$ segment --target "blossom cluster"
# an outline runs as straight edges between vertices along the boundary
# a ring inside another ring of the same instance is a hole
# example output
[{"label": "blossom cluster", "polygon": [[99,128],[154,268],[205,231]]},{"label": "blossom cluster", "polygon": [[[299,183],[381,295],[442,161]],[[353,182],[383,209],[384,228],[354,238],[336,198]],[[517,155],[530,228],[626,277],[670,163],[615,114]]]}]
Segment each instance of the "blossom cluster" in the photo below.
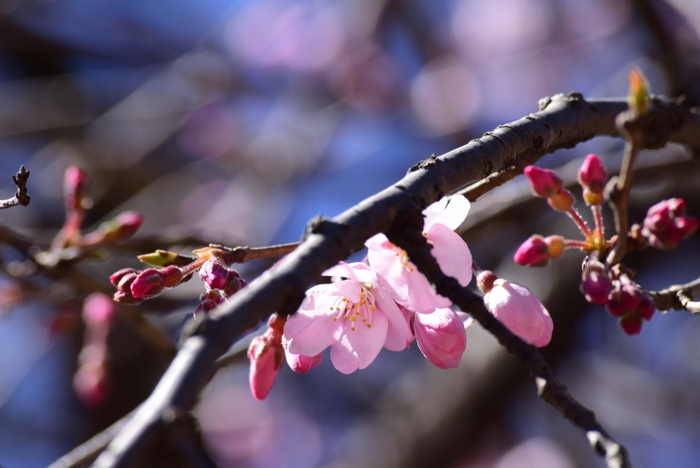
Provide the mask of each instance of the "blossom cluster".
[{"label": "blossom cluster", "polygon": [[[346,374],[365,368],[375,359],[383,348],[393,351],[402,351],[415,341],[423,355],[435,366],[445,369],[458,367],[466,347],[465,314],[453,310],[449,299],[438,294],[426,278],[409,259],[405,251],[391,242],[384,234],[378,234],[365,241],[368,252],[365,262],[339,264],[323,273],[333,281],[312,287],[298,311],[287,319],[280,334],[280,324],[284,319],[274,314],[265,334],[255,339],[248,350],[251,361],[250,383],[253,395],[259,399],[266,397],[279,370],[283,351],[291,368],[297,372],[306,372],[320,363],[323,351],[330,346],[330,359],[335,369]],[[436,202],[424,211],[423,235],[431,246],[431,252],[444,274],[454,277],[462,286],[467,286],[472,278],[472,256],[466,242],[454,231],[465,219],[470,207],[469,201],[461,196]],[[552,335],[552,320],[543,305],[524,287],[492,277],[483,299],[494,315],[521,338],[538,346],[546,346]]]},{"label": "blossom cluster", "polygon": [[[616,238],[606,240],[601,213],[601,206],[605,200],[604,191],[608,177],[601,160],[594,154],[588,154],[578,172],[578,180],[583,189],[584,202],[591,207],[596,227],[591,231],[573,206],[573,196],[563,187],[563,183],[553,171],[530,166],[524,170],[534,194],[547,199],[554,209],[567,213],[577,225],[585,237],[583,241],[565,239],[554,234],[545,238],[539,235],[533,235],[520,246],[514,256],[514,260],[521,265],[534,266],[545,266],[552,260],[562,256],[565,249],[576,248],[588,253],[582,275],[581,290],[588,302],[604,306],[611,315],[619,318],[619,324],[626,333],[631,335],[640,333],[643,322],[651,319],[655,310],[654,304],[649,294],[633,281],[633,272],[619,264],[613,265],[601,261],[614,245]],[[651,207],[641,225],[632,225],[628,237],[633,248],[654,247],[661,249],[670,249],[676,247],[680,241],[689,237],[698,228],[698,220],[686,214],[685,200],[674,198],[659,203]]]}]

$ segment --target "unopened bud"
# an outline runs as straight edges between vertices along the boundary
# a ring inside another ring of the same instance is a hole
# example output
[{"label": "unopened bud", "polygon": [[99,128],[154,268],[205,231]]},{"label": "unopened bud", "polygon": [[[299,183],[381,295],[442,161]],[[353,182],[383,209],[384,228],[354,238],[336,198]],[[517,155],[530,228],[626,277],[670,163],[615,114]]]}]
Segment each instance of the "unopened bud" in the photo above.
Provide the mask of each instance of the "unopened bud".
[{"label": "unopened bud", "polygon": [[75,211],[83,211],[83,200],[86,195],[87,178],[85,172],[77,166],[73,165],[67,168],[64,174],[64,197],[66,205],[66,210],[75,212]]},{"label": "unopened bud", "polygon": [[620,318],[619,323],[622,328],[626,334],[631,335],[635,335],[640,333],[642,328],[643,320],[639,315],[633,313],[629,313]]},{"label": "unopened bud", "polygon": [[629,75],[629,85],[630,83],[628,98],[628,104],[630,109],[635,111],[641,115],[645,114],[647,112],[649,105],[649,95],[648,86],[645,79],[640,70],[634,68]]},{"label": "unopened bud", "polygon": [[118,286],[121,281],[125,276],[130,275],[134,275],[134,279],[138,275],[139,271],[132,268],[126,268],[119,270],[111,275],[109,279],[112,285]]},{"label": "unopened bud", "polygon": [[648,238],[649,244],[657,248],[664,249],[671,249],[677,246],[680,241],[689,237],[698,228],[698,220],[690,216],[685,216],[686,209],[684,200],[679,198],[673,198],[656,204],[649,209],[643,223],[642,234]]},{"label": "unopened bud", "polygon": [[612,283],[609,278],[603,264],[597,261],[590,261],[584,270],[582,276],[581,290],[588,302],[599,305],[604,305],[608,303],[609,294],[612,288]]},{"label": "unopened bud", "polygon": [[181,269],[173,265],[161,269],[160,271],[164,278],[164,286],[168,288],[174,287],[180,284],[183,278],[183,273]]},{"label": "unopened bud", "polygon": [[514,261],[519,264],[534,267],[540,267],[548,265],[550,259],[549,246],[544,238],[539,235],[533,235],[528,239],[519,247],[514,256]]},{"label": "unopened bud", "polygon": [[137,299],[144,299],[154,297],[162,292],[165,287],[165,276],[158,270],[153,268],[149,268],[142,271],[133,282],[130,287],[133,297]]},{"label": "unopened bud", "polygon": [[557,259],[561,257],[565,251],[566,243],[565,239],[561,236],[556,235],[552,235],[545,238],[545,243],[547,244],[549,256],[552,259]]},{"label": "unopened bud", "polygon": [[284,326],[286,319],[274,313],[268,322],[268,330],[261,336],[254,338],[249,347],[248,352],[248,356],[251,362],[249,380],[251,392],[254,397],[259,400],[263,400],[269,393],[278,373],[281,368],[284,357],[284,351],[282,343],[282,335]]},{"label": "unopened bud", "polygon": [[211,289],[203,292],[199,297],[200,303],[196,309],[196,312],[202,312],[207,313],[216,308],[220,304],[225,301],[225,299],[221,291],[217,289]]},{"label": "unopened bud", "polygon": [[589,154],[584,161],[578,172],[578,179],[581,186],[594,194],[602,194],[607,180],[607,173],[602,163],[596,154]]},{"label": "unopened bud", "polygon": [[223,289],[226,285],[228,281],[230,270],[228,267],[218,260],[214,259],[211,259],[206,261],[199,271],[199,275],[209,289]]},{"label": "unopened bud", "polygon": [[534,194],[543,198],[549,198],[558,192],[562,187],[562,181],[553,171],[546,169],[542,169],[532,165],[525,168],[524,172],[530,183],[531,188]]}]

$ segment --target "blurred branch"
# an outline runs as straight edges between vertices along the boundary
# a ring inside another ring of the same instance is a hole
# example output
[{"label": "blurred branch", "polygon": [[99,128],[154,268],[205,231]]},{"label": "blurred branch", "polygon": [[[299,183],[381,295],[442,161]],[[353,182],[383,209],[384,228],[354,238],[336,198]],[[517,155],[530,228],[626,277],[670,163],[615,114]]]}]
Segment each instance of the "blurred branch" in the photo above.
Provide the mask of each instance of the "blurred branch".
[{"label": "blurred branch", "polygon": [[610,468],[630,467],[626,449],[617,443],[597,421],[593,412],[575,400],[558,380],[550,366],[535,347],[526,343],[511,332],[487,310],[481,298],[462,286],[453,278],[449,277],[443,273],[431,253],[429,245],[421,233],[424,218],[419,210],[413,210],[413,220],[406,220],[406,224],[394,227],[393,232],[386,233],[390,240],[407,252],[411,260],[436,288],[440,294],[450,299],[462,310],[467,312],[489,332],[496,337],[500,344],[520,359],[535,380],[540,397],[558,411],[568,420],[585,431],[590,444],[594,451],[605,458]]},{"label": "blurred branch", "polygon": [[14,197],[4,200],[0,200],[0,210],[3,209],[11,208],[18,205],[27,206],[30,202],[31,197],[27,193],[27,182],[31,172],[27,170],[23,164],[17,173],[11,177],[17,188],[17,189]]},{"label": "blurred branch", "polygon": [[693,314],[700,313],[700,302],[692,301],[695,297],[700,296],[700,278],[683,285],[674,285],[660,291],[652,291],[650,294],[658,310],[667,310],[671,309],[680,310],[686,310]]},{"label": "blurred branch", "polygon": [[[188,410],[193,407],[201,390],[215,373],[215,361],[228,349],[232,342],[273,312],[292,314],[304,298],[304,292],[322,272],[364,245],[366,239],[379,232],[391,232],[393,227],[401,226],[409,213],[419,212],[430,204],[470,182],[504,170],[524,160],[535,160],[560,148],[572,147],[597,135],[618,135],[614,122],[617,115],[628,107],[624,101],[587,101],[579,94],[554,96],[543,102],[541,111],[502,127],[438,158],[432,157],[414,166],[402,180],[331,220],[319,218],[309,224],[306,237],[300,246],[282,262],[232,297],[231,301],[215,311],[186,339],[177,355],[152,394],[94,463],[98,467],[120,467],[147,466],[161,444],[164,429],[163,416],[169,408]],[[700,148],[700,116],[675,103],[656,99],[650,111],[654,116],[644,136],[644,147],[660,148],[669,140],[690,146],[696,153]],[[587,432],[598,449],[624,461],[624,452],[614,455],[615,445],[599,427],[589,411],[569,403],[561,386],[556,386],[542,369],[538,369],[540,391]],[[469,302],[461,289],[455,293],[462,303]]]}]

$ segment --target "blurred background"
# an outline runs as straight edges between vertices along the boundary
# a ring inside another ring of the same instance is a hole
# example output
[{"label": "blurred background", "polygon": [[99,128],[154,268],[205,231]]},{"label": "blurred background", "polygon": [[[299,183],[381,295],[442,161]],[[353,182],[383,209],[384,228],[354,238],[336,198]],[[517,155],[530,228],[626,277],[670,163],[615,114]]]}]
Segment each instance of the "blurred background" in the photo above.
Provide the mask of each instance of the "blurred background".
[{"label": "blurred background", "polygon": [[[30,171],[31,205],[2,211],[0,308],[0,465],[4,468],[44,467],[124,415],[147,397],[169,361],[121,315],[109,326],[107,378],[98,395],[74,391],[81,349],[93,337],[81,314],[84,297],[98,290],[110,292],[107,276],[121,267],[139,267],[134,256],[161,248],[186,252],[209,243],[258,246],[299,240],[308,220],[319,214],[334,216],[399,179],[417,161],[459,146],[493,128],[536,111],[538,98],[572,90],[590,97],[624,97],[630,68],[640,67],[656,92],[700,102],[700,3],[694,0],[207,0],[147,1],[8,0],[0,2],[0,198],[15,193],[10,177],[23,163]],[[591,451],[584,435],[536,397],[535,386],[515,359],[507,355],[478,326],[470,327],[462,367],[448,371],[433,368],[415,347],[403,353],[382,352],[370,368],[345,377],[327,362],[303,376],[284,368],[268,399],[261,403],[249,396],[247,361],[222,370],[207,388],[197,409],[207,450],[221,467],[354,467],[555,468],[605,466]],[[462,230],[477,263],[533,290],[546,303],[555,320],[554,340],[544,351],[573,395],[596,412],[602,424],[627,448],[636,467],[696,467],[700,458],[700,322],[685,312],[658,313],[637,337],[628,337],[601,307],[590,307],[578,292],[582,254],[572,252],[546,269],[533,270],[513,264],[514,249],[532,233],[577,236],[573,225],[532,197],[523,181],[518,179],[475,202]],[[79,165],[91,178],[91,201],[85,224],[87,231],[120,211],[137,210],[147,220],[139,234],[103,259],[88,259],[43,271],[29,257],[47,246],[64,221],[63,173],[69,165]],[[683,148],[672,146],[644,154],[633,194],[632,219],[639,222],[650,205],[673,195],[687,198],[690,215],[700,216],[698,167]],[[637,281],[650,291],[698,278],[699,250],[697,235],[674,252],[636,252],[627,263],[640,271]],[[199,278],[134,308],[176,343],[203,287]],[[580,159],[596,151],[614,172],[619,165],[622,142],[605,136],[541,160],[573,182]],[[262,261],[239,266],[243,278],[251,280],[270,264]]]}]

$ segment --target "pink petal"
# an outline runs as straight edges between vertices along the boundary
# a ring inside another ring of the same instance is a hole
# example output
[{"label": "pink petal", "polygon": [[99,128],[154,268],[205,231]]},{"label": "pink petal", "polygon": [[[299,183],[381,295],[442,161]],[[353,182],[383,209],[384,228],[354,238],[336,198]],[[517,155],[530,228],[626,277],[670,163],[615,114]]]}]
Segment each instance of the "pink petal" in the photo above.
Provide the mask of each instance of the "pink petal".
[{"label": "pink petal", "polygon": [[372,290],[377,309],[383,312],[389,321],[388,326],[386,340],[383,346],[391,351],[401,351],[407,348],[414,339],[413,334],[409,326],[406,318],[397,305],[393,300],[383,294],[380,289],[376,288]]},{"label": "pink petal", "polygon": [[289,366],[294,372],[301,373],[306,373],[311,369],[317,366],[321,363],[322,359],[322,354],[319,354],[313,357],[285,352],[286,360]]},{"label": "pink petal", "polygon": [[539,347],[544,346],[549,343],[552,334],[553,324],[551,317],[546,309],[530,290],[520,285],[500,279],[494,283],[493,289],[484,296],[484,301],[491,312],[497,318],[512,332],[522,339]]},{"label": "pink petal", "polygon": [[459,227],[466,217],[470,209],[471,204],[465,197],[458,195],[449,198],[445,197],[439,201],[429,206],[423,211],[424,219],[424,232],[428,232],[436,223],[443,224],[453,231]]},{"label": "pink petal", "polygon": [[443,273],[458,280],[462,286],[468,285],[472,278],[472,255],[465,241],[457,234],[448,227],[442,224],[434,224],[428,233],[427,240],[433,244],[432,254],[436,259]]},{"label": "pink petal", "polygon": [[338,340],[342,329],[342,321],[333,319],[337,314],[329,308],[335,304],[336,298],[332,296],[317,296],[313,299],[315,308],[311,310],[301,308],[287,320],[284,329],[284,336],[290,342],[289,351],[295,354],[301,354],[309,356],[314,356],[320,353],[326,348]]},{"label": "pink petal", "polygon": [[375,359],[384,345],[386,338],[388,324],[388,320],[385,315],[377,310],[375,310],[370,328],[363,324],[357,324],[355,330],[351,330],[349,325],[346,325],[343,332],[338,341],[331,346],[331,361],[336,369],[340,372],[348,375],[358,369],[364,369]]},{"label": "pink petal", "polygon": [[462,319],[452,309],[438,309],[430,314],[415,314],[414,327],[417,342],[420,350],[429,361],[439,368],[446,369],[459,367],[466,345],[466,332]]}]

